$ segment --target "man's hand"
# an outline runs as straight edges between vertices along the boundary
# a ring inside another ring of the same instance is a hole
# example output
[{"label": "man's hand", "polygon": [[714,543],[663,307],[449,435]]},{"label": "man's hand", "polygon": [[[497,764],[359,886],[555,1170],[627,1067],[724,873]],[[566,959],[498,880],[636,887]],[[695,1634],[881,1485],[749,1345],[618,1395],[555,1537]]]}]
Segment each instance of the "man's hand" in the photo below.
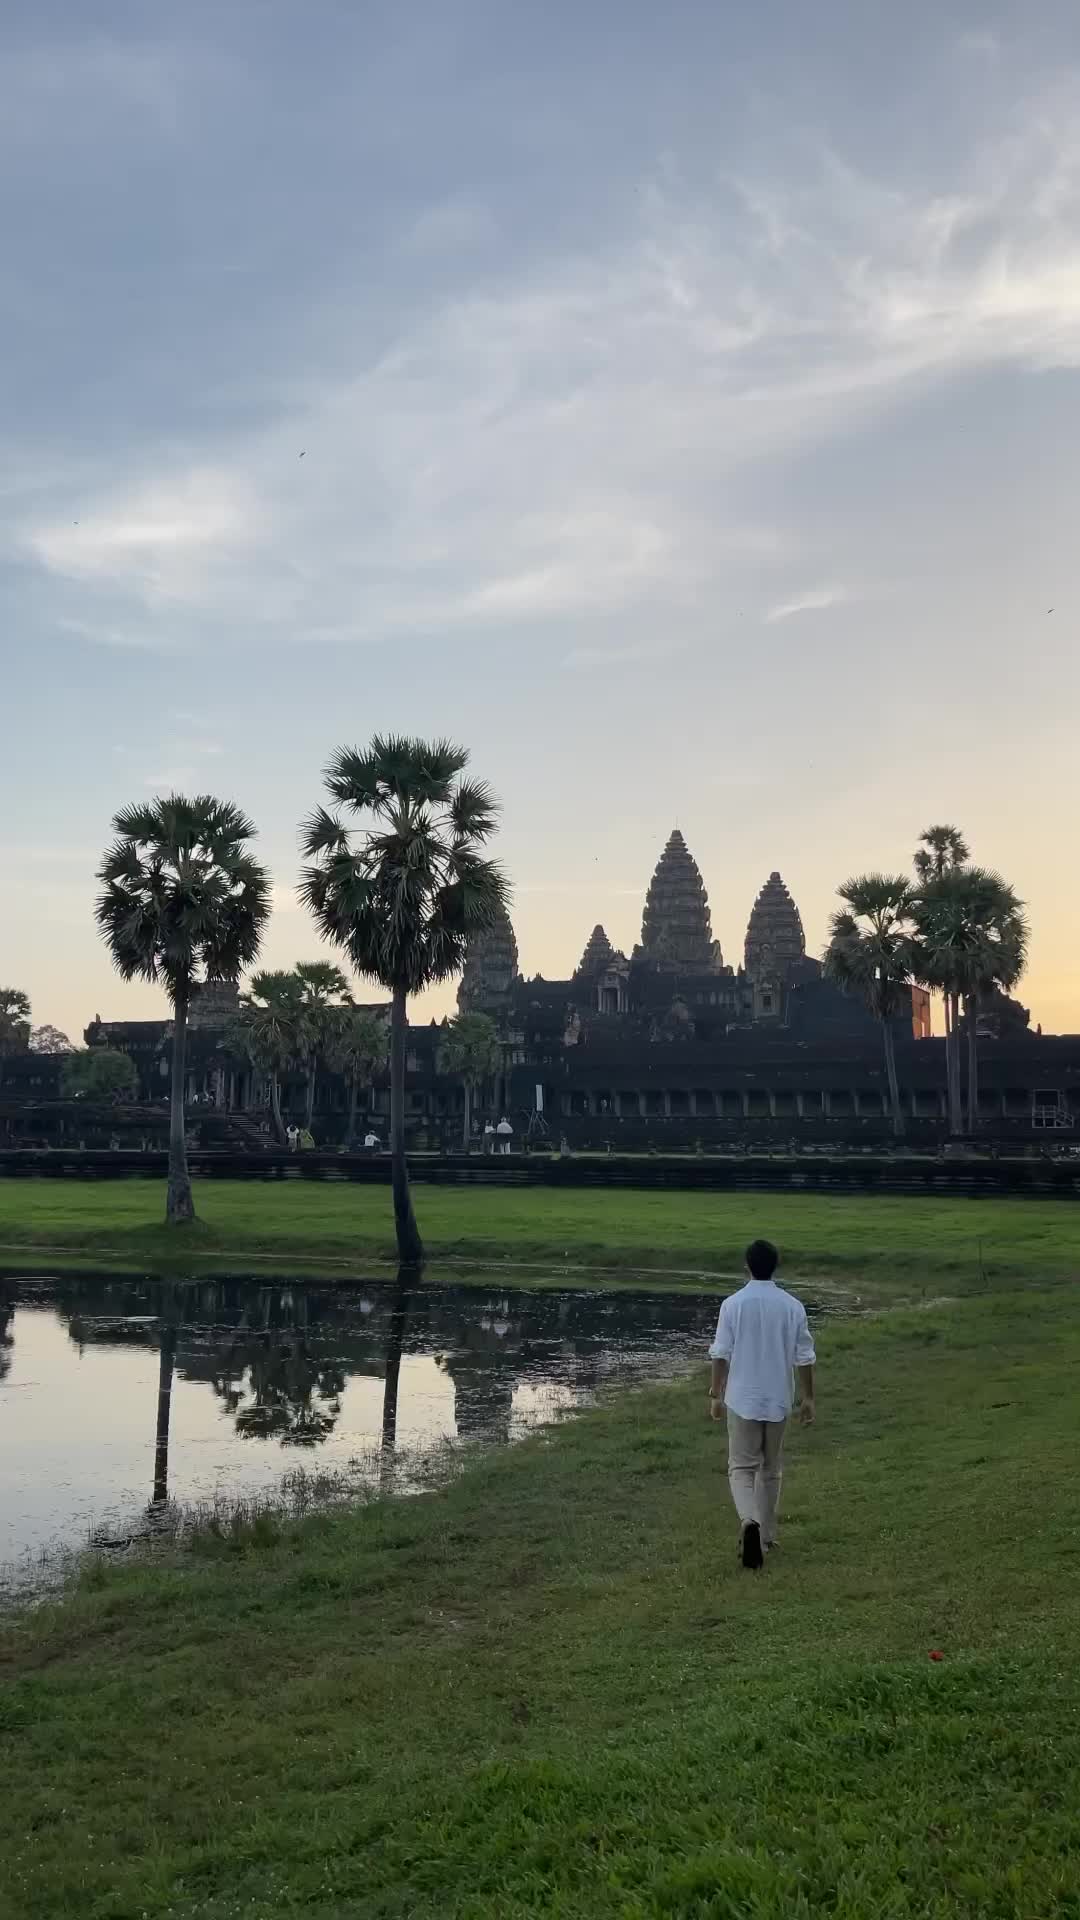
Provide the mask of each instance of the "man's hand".
[{"label": "man's hand", "polygon": [[725,1416],[723,1397],[710,1393],[709,1400],[710,1417],[714,1421],[722,1421]]},{"label": "man's hand", "polygon": [[811,1397],[802,1399],[799,1411],[799,1421],[802,1426],[809,1426],[814,1424],[816,1416],[815,1400]]}]

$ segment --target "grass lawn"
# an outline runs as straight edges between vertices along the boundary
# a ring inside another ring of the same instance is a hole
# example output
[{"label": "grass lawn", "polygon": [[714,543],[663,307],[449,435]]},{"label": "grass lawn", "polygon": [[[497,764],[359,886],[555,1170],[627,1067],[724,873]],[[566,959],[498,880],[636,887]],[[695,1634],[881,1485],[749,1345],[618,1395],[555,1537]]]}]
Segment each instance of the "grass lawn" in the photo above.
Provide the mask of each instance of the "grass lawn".
[{"label": "grass lawn", "polygon": [[1080,1515],[1074,1470],[1080,1438],[1080,1335],[1074,1287],[1065,1283],[822,1327],[819,1427],[792,1436],[782,1546],[760,1578],[736,1569],[720,1432],[704,1418],[704,1377],[619,1399],[558,1431],[482,1460],[447,1490],[204,1547],[171,1566],[93,1567],[74,1597],[0,1629],[0,1910],[36,1920],[134,1920],[138,1916],[364,1916],[374,1920],[592,1920],[700,1916],[702,1920],[1047,1919],[1080,1914]]},{"label": "grass lawn", "polygon": [[[746,1242],[761,1232],[778,1239],[789,1277],[833,1274],[869,1287],[898,1279],[935,1294],[1000,1277],[1056,1277],[1080,1272],[1080,1208],[1066,1201],[719,1194],[666,1192],[418,1187],[414,1199],[430,1256],[502,1261],[738,1272]],[[195,1188],[200,1219],[193,1229],[164,1228],[164,1187],[143,1179],[99,1181],[0,1179],[0,1258],[15,1248],[34,1246],[104,1260],[184,1265],[201,1256],[244,1262],[262,1256],[289,1263],[295,1271],[355,1270],[366,1260],[393,1257],[390,1190],[321,1182],[201,1181]]]}]

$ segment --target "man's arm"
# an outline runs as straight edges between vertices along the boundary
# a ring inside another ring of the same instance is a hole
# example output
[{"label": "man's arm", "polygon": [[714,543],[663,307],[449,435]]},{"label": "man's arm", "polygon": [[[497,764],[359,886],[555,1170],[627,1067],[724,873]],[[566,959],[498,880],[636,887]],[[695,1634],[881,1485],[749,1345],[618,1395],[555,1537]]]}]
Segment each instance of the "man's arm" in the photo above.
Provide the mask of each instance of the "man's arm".
[{"label": "man's arm", "polygon": [[805,1312],[803,1312],[797,1338],[795,1361],[800,1387],[800,1421],[804,1426],[814,1423],[816,1412],[815,1395],[816,1353]]},{"label": "man's arm", "polygon": [[711,1361],[710,1410],[712,1418],[718,1420],[723,1417],[725,1396],[728,1379],[732,1342],[723,1307],[719,1315],[715,1338],[708,1352]]}]

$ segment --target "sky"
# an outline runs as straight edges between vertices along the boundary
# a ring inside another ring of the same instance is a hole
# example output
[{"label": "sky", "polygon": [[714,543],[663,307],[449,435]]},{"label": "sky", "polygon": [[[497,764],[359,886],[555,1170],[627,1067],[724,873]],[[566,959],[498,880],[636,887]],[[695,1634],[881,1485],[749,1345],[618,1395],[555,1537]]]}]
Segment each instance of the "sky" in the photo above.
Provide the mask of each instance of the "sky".
[{"label": "sky", "polygon": [[251,813],[276,886],[265,961],[284,966],[320,951],[295,895],[298,820],[318,802],[328,754],[382,730],[459,737],[504,804],[500,839],[524,971],[565,978],[596,921],[629,950],[653,866],[676,821],[702,868],[725,957],[737,964],[752,899],[773,868],[782,871],[819,953],[838,884],[855,871],[907,869],[921,829],[950,820],[1028,902],[1033,946],[1022,998],[1046,1030],[1080,1031],[1080,902],[1074,855],[1080,563],[1073,526],[1080,427],[1080,14],[1070,0],[1010,5],[773,0],[755,8],[654,0],[392,0],[190,0],[182,7],[13,0],[0,21],[0,618],[4,720],[0,758],[0,981],[31,993],[34,1018],[79,1036],[90,1017],[143,1018],[165,1010],[155,988],[120,983],[93,927],[94,874],[117,806],[172,789],[220,793]]}]

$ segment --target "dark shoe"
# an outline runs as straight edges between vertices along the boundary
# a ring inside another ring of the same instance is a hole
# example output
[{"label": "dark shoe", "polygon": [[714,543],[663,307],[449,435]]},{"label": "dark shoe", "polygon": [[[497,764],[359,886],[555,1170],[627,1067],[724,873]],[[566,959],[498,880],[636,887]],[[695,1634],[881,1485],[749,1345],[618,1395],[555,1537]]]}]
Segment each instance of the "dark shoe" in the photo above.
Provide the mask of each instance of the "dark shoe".
[{"label": "dark shoe", "polygon": [[759,1523],[750,1521],[743,1527],[741,1542],[741,1564],[744,1570],[758,1571],[763,1567],[764,1559]]}]

